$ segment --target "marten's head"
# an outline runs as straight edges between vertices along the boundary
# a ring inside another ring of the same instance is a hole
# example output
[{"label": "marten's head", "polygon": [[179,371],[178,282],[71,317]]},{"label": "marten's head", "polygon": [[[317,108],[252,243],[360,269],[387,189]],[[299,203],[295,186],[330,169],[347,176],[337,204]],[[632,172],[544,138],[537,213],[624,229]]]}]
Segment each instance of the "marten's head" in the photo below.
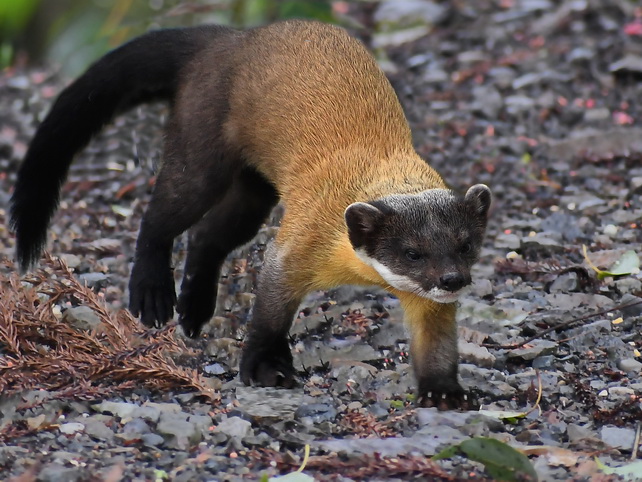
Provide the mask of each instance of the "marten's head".
[{"label": "marten's head", "polygon": [[366,203],[362,202],[353,203],[345,210],[345,218],[351,243],[358,257],[367,264],[373,267],[389,285],[399,290],[413,293],[440,303],[450,303],[456,300],[464,287],[471,283],[470,268],[478,258],[487,222],[487,216],[491,200],[491,191],[486,185],[478,184],[471,187],[463,197],[456,196],[452,191],[444,189],[431,189],[415,195],[392,195]]}]

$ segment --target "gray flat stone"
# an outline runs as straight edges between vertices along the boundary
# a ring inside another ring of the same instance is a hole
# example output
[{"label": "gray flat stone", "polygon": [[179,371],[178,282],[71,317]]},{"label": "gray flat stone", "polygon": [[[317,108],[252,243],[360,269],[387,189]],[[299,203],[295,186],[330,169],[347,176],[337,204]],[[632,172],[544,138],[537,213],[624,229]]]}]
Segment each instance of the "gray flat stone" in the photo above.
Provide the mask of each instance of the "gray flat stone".
[{"label": "gray flat stone", "polygon": [[77,422],[68,422],[70,423],[65,423],[60,425],[59,430],[61,433],[69,435],[79,432],[83,431],[85,427],[84,424]]},{"label": "gray flat stone", "polygon": [[305,423],[309,420],[313,425],[325,421],[333,421],[337,415],[337,410],[331,405],[324,403],[314,403],[312,404],[305,404],[300,406],[296,411],[296,417],[300,419]]},{"label": "gray flat stone", "polygon": [[241,387],[236,388],[236,396],[240,404],[238,409],[255,419],[260,420],[271,419],[278,420],[294,418],[294,413],[301,404],[303,399],[303,389],[292,389],[288,390],[273,388]]},{"label": "gray flat stone", "polygon": [[159,446],[163,444],[165,440],[162,436],[154,433],[149,433],[141,435],[141,440],[144,445],[148,447],[155,447]]},{"label": "gray flat stone", "polygon": [[114,438],[114,434],[113,430],[109,428],[106,424],[101,421],[88,418],[85,422],[85,433],[95,439],[101,440],[110,441]]},{"label": "gray flat stone", "polygon": [[626,358],[628,359],[623,359],[619,361],[618,366],[619,369],[625,372],[634,372],[638,373],[642,372],[642,363],[632,358]]},{"label": "gray flat stone", "polygon": [[490,353],[488,349],[473,343],[463,341],[459,341],[458,345],[461,359],[466,362],[473,363],[480,366],[488,368],[492,367],[495,362],[496,358],[493,354]]},{"label": "gray flat stone", "polygon": [[141,418],[134,418],[123,425],[122,430],[122,434],[133,436],[139,436],[146,433],[149,433],[151,429],[147,423]]},{"label": "gray flat stone", "polygon": [[242,438],[253,434],[252,427],[250,422],[239,417],[230,417],[222,420],[214,429],[214,433],[222,433],[231,438],[243,439]]},{"label": "gray flat stone", "polygon": [[612,426],[606,426],[601,428],[599,437],[608,445],[615,448],[627,450],[631,450],[632,449],[635,437],[635,429],[623,428]]},{"label": "gray flat stone", "polygon": [[164,437],[166,446],[173,448],[184,450],[196,444],[202,440],[202,433],[197,424],[187,420],[189,416],[187,413],[173,413],[167,412],[162,414],[156,428],[156,432]]},{"label": "gray flat stone", "polygon": [[100,318],[89,306],[76,306],[78,307],[73,307],[66,310],[63,315],[63,322],[66,322],[79,329],[89,331],[97,327],[101,322]]},{"label": "gray flat stone", "polygon": [[106,412],[118,417],[122,419],[126,418],[131,417],[133,413],[139,406],[133,403],[123,402],[116,402],[104,401],[100,403],[92,405],[91,408],[96,411],[101,413]]}]

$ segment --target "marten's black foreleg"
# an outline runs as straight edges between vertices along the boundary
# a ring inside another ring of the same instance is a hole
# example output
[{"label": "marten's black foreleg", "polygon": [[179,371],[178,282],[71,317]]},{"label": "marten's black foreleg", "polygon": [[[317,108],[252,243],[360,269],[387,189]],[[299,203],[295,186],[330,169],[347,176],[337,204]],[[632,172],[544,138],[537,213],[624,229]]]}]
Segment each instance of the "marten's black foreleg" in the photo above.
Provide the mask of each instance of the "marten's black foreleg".
[{"label": "marten's black foreleg", "polygon": [[293,293],[291,285],[288,281],[282,252],[274,241],[266,252],[264,264],[260,276],[257,296],[253,312],[253,316],[245,342],[240,368],[241,380],[247,385],[254,383],[261,386],[279,386],[290,388],[296,384],[292,356],[288,341],[288,333],[301,300],[299,296]]},{"label": "marten's black foreleg", "polygon": [[222,200],[215,204],[205,216],[190,230],[188,252],[177,310],[180,314],[179,320],[186,334],[191,337],[197,337],[202,327],[213,315],[216,302],[219,275],[221,267],[228,254],[234,249],[252,239],[278,200],[278,196],[274,187],[262,176],[253,170],[247,169],[240,173]]}]

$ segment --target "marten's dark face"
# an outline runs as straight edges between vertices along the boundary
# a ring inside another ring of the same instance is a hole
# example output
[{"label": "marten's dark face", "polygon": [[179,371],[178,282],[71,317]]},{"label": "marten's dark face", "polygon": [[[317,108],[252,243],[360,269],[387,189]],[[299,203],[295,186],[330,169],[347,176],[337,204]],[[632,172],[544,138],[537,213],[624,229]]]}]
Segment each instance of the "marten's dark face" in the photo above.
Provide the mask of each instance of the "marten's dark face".
[{"label": "marten's dark face", "polygon": [[491,200],[490,190],[484,185],[472,186],[463,198],[455,196],[450,190],[434,189],[415,195],[395,195],[367,203],[355,203],[348,207],[345,214],[349,237],[355,251],[362,261],[372,266],[391,287],[408,292],[442,303],[454,302],[465,287],[471,283],[470,269],[478,258],[487,222],[487,215]]}]

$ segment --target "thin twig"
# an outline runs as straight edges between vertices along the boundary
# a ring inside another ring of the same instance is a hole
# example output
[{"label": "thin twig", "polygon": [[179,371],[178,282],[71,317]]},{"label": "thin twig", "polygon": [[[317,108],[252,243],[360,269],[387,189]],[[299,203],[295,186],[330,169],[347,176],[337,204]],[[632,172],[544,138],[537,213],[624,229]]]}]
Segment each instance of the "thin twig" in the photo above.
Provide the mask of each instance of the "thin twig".
[{"label": "thin twig", "polygon": [[638,300],[627,304],[614,306],[608,309],[574,318],[557,324],[521,342],[507,345],[500,345],[492,343],[483,343],[482,346],[490,348],[501,349],[514,349],[519,348],[547,334],[562,328],[564,328],[576,323],[582,322],[594,317],[604,315],[612,312],[621,310],[642,304],[642,300]]}]

